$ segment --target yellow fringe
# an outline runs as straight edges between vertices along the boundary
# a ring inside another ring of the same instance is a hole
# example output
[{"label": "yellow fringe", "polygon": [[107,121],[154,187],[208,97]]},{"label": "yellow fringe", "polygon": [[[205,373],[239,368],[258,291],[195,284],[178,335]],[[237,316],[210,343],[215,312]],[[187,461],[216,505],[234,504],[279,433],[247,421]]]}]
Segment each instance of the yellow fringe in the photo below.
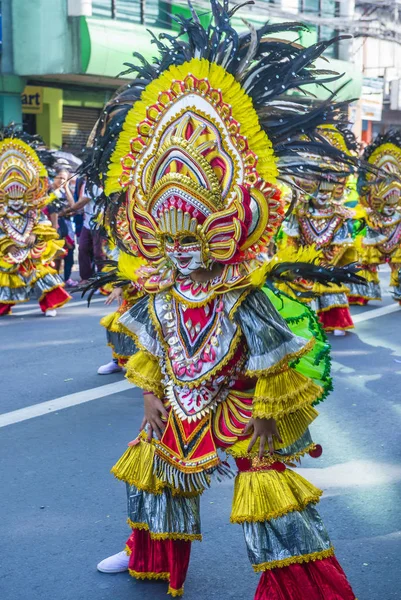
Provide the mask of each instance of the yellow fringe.
[{"label": "yellow fringe", "polygon": [[161,383],[162,377],[159,361],[149,353],[139,350],[138,352],[131,356],[126,365],[126,378],[135,385],[145,390],[151,391],[161,399],[165,393]]},{"label": "yellow fringe", "polygon": [[146,523],[133,522],[131,519],[127,519],[127,522],[132,529],[147,530],[150,534],[151,539],[156,540],[165,540],[169,539],[174,540],[191,541],[202,541],[202,534],[190,534],[174,532],[156,533],[149,531],[149,525]]},{"label": "yellow fringe", "polygon": [[254,572],[260,572],[277,568],[287,567],[293,564],[305,563],[313,561],[320,560],[333,556],[334,556],[334,548],[332,547],[327,550],[322,551],[305,555],[297,556],[275,561],[253,565]]},{"label": "yellow fringe", "polygon": [[125,553],[128,555],[126,556],[130,556],[132,554],[132,550],[127,544],[125,547]]},{"label": "yellow fringe", "polygon": [[173,597],[178,597],[183,596],[184,592],[184,586],[177,590],[173,588],[169,585],[168,591],[167,593],[171,595]]},{"label": "yellow fringe", "polygon": [[[293,413],[286,415],[281,419],[277,421],[277,426],[280,436],[283,441],[282,445],[274,436],[273,443],[275,450],[281,449],[291,445],[301,437],[312,422],[315,420],[319,413],[313,406],[306,406]],[[238,441],[228,449],[228,453],[235,457],[251,457],[259,452],[259,440],[256,443],[249,454],[247,450],[251,438],[246,438]]]},{"label": "yellow fringe", "polygon": [[111,470],[115,477],[131,485],[135,485],[138,489],[155,494],[161,494],[164,486],[162,481],[156,478],[153,471],[153,463],[155,450],[153,445],[142,440],[135,446],[130,446],[116,463]]},{"label": "yellow fringe", "polygon": [[309,504],[318,502],[322,494],[320,490],[294,471],[287,469],[283,473],[273,470],[240,472],[237,476],[235,482],[232,510],[230,519],[232,523],[255,522],[262,522],[279,517],[290,512],[303,510]]},{"label": "yellow fringe", "polygon": [[307,405],[311,405],[322,393],[322,388],[314,383],[313,380],[290,368],[278,373],[264,377],[260,377],[256,385],[253,406],[253,418],[273,418],[277,420],[285,415],[295,412],[300,408]]},{"label": "yellow fringe", "polygon": [[100,320],[100,324],[109,331],[116,332],[114,333],[118,333],[122,330],[117,325],[118,320],[121,315],[117,312],[113,312],[105,316]]},{"label": "yellow fringe", "polygon": [[21,287],[25,287],[25,283],[19,276],[14,273],[8,273],[0,272],[0,287],[9,287],[7,288],[15,289]]},{"label": "yellow fringe", "polygon": [[289,414],[278,420],[277,424],[278,430],[283,441],[283,444],[274,442],[274,448],[284,448],[294,443],[303,435],[311,423],[315,420],[319,413],[313,406],[305,406],[293,413]]},{"label": "yellow fringe", "polygon": [[169,580],[170,578],[170,573],[166,572],[157,573],[153,572],[138,572],[131,569],[129,569],[129,574],[133,577],[137,579],[141,579],[143,580],[147,579],[152,580]]},{"label": "yellow fringe", "polygon": [[380,264],[383,260],[383,255],[377,247],[371,246],[362,246],[360,254],[360,261],[365,265],[369,265],[373,264],[375,265]]},{"label": "yellow fringe", "polygon": [[333,294],[348,293],[349,291],[349,287],[342,285],[336,285],[332,284],[328,285],[324,285],[316,282],[313,286],[313,293],[317,295],[329,294]]},{"label": "yellow fringe", "polygon": [[169,487],[173,495],[177,495],[185,497],[195,497],[201,494],[203,491],[191,492],[185,492],[180,489],[169,486],[154,475],[153,468],[155,449],[153,444],[141,439],[137,445],[128,447],[127,449],[111,470],[115,477],[131,485],[135,485],[138,489],[149,492],[153,494],[162,494],[164,487]]}]

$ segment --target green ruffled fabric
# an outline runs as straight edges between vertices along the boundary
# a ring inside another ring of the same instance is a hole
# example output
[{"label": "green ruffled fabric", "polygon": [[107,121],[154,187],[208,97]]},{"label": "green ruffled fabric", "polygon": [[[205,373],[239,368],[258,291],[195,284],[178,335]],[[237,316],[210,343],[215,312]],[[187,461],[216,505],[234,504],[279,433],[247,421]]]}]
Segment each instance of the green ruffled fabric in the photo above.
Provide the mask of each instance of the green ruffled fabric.
[{"label": "green ruffled fabric", "polygon": [[323,401],[332,389],[330,346],[327,341],[326,335],[315,314],[309,307],[281,292],[277,290],[273,290],[267,287],[263,287],[262,290],[268,297],[275,308],[285,320],[288,326],[293,333],[308,340],[314,338],[315,343],[311,351],[303,356],[292,364],[291,366],[304,375],[310,378],[317,384],[323,388],[323,392],[319,398],[313,403],[315,405]]}]

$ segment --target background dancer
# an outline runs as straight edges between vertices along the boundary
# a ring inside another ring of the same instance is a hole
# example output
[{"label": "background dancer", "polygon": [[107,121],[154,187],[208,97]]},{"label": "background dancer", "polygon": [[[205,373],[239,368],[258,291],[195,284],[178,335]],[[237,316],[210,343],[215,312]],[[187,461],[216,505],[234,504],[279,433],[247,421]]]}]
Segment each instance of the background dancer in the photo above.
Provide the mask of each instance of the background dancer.
[{"label": "background dancer", "polygon": [[70,300],[70,296],[63,288],[64,283],[49,263],[54,259],[62,255],[64,242],[58,238],[58,234],[42,212],[43,207],[53,199],[48,194],[48,176],[45,164],[52,166],[54,159],[51,153],[44,149],[42,140],[36,136],[31,136],[11,127],[3,130],[0,147],[0,316],[8,315],[15,304],[28,301],[34,292],[39,295],[39,305],[45,316],[56,316],[56,309]]}]

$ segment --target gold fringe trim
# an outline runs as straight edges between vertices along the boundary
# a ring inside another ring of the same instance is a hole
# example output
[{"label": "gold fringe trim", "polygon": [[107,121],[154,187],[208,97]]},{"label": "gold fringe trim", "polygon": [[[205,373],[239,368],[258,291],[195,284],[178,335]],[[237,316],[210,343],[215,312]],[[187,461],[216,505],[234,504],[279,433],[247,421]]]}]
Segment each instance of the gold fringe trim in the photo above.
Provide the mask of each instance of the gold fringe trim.
[{"label": "gold fringe trim", "polygon": [[260,572],[277,568],[287,567],[293,564],[297,564],[320,560],[334,556],[334,547],[329,548],[329,549],[322,551],[305,555],[297,556],[275,561],[253,565],[254,572]]},{"label": "gold fringe trim", "polygon": [[116,478],[136,487],[141,490],[157,495],[163,493],[164,487],[169,487],[173,495],[178,495],[184,497],[195,497],[201,494],[202,490],[189,492],[185,492],[180,489],[172,487],[156,477],[153,471],[153,465],[155,453],[155,448],[154,444],[141,439],[137,445],[128,447],[122,456],[112,468],[111,472]]},{"label": "gold fringe trim", "polygon": [[340,327],[329,326],[323,328],[327,332],[331,332],[337,330],[345,331],[349,330],[354,329],[354,325],[350,326]]},{"label": "gold fringe trim", "polygon": [[350,289],[345,285],[326,285],[318,283],[313,284],[313,293],[317,295],[335,294],[348,293]]},{"label": "gold fringe trim", "polygon": [[309,353],[312,349],[315,343],[315,339],[311,338],[301,349],[295,352],[288,354],[275,364],[270,367],[265,369],[255,370],[247,370],[245,375],[252,377],[260,377],[264,376],[271,375],[282,370],[285,366],[301,357],[305,354]]},{"label": "gold fringe trim", "polygon": [[131,485],[135,485],[138,489],[155,494],[161,494],[164,486],[163,482],[157,479],[153,472],[153,465],[155,450],[154,445],[141,440],[136,446],[130,446],[127,449],[111,470],[115,477]]},{"label": "gold fringe trim", "polygon": [[232,523],[255,522],[262,522],[282,516],[290,512],[303,510],[308,504],[317,503],[323,492],[294,471],[288,469],[282,472],[272,470],[248,471],[239,473],[235,480],[232,510],[230,519]]},{"label": "gold fringe trim", "polygon": [[[304,434],[306,430],[319,414],[317,410],[311,406],[306,406],[293,413],[286,415],[277,421],[277,425],[280,436],[283,441],[282,445],[274,436],[273,442],[274,448],[276,450],[288,447],[294,443]],[[259,441],[257,441],[249,454],[247,450],[250,442],[250,437],[238,441],[226,451],[234,457],[251,457],[259,453]],[[277,458],[283,462],[282,458]]]},{"label": "gold fringe trim", "polygon": [[131,569],[129,569],[129,574],[133,577],[137,579],[146,580],[144,579],[153,580],[167,580],[167,582],[170,578],[170,573],[164,572],[157,573],[153,572],[138,572]]},{"label": "gold fringe trim", "polygon": [[130,556],[132,554],[132,550],[127,544],[125,547],[125,553],[128,555],[126,556]]},{"label": "gold fringe trim", "polygon": [[[317,309],[316,312],[319,315],[321,313],[329,312],[330,311],[334,308],[349,308],[349,303],[345,304],[334,304],[330,306],[322,308]],[[349,294],[349,290],[348,289],[346,293]]]},{"label": "gold fringe trim", "polygon": [[184,592],[184,586],[179,589],[178,590],[173,588],[169,585],[167,594],[169,594],[173,597],[179,597],[183,596]]},{"label": "gold fringe trim", "polygon": [[319,413],[313,406],[305,406],[293,413],[291,413],[278,420],[277,424],[278,430],[283,441],[283,445],[275,441],[273,446],[276,448],[284,448],[294,443],[303,435],[311,423],[315,420]]},{"label": "gold fringe trim", "polygon": [[164,394],[164,389],[161,383],[162,377],[159,361],[148,353],[140,350],[133,355],[132,355],[126,364],[126,378],[133,384],[144,390],[151,391],[160,398],[162,398]]},{"label": "gold fringe trim", "polygon": [[192,534],[173,532],[157,533],[151,532],[147,523],[134,522],[130,519],[127,519],[127,522],[133,530],[134,529],[144,530],[148,531],[152,540],[165,540],[172,539],[170,540],[193,541],[202,541],[202,534]]},{"label": "gold fringe trim", "polygon": [[[299,462],[301,458],[316,448],[316,444],[313,442],[306,447],[304,449],[290,455],[285,455],[274,453],[271,457],[271,463],[277,462],[281,462],[285,464],[290,464],[295,462]],[[225,450],[227,454],[235,458],[254,458],[258,456],[259,448],[259,442],[256,443],[249,454],[247,448],[250,440],[246,440],[247,444],[246,446],[241,446],[237,443]]]},{"label": "gold fringe trim", "polygon": [[322,393],[322,388],[314,383],[313,380],[298,372],[293,369],[287,369],[278,373],[265,377],[260,377],[256,385],[252,412],[253,418],[273,418],[277,420],[285,415],[292,413],[307,405],[311,405]]},{"label": "gold fringe trim", "polygon": [[[64,288],[64,284],[56,284],[50,288],[46,289],[41,295],[38,300],[38,303],[42,301],[45,297],[47,294],[56,289],[61,287]],[[71,299],[71,296],[69,296],[69,299],[65,301],[67,301]]]}]

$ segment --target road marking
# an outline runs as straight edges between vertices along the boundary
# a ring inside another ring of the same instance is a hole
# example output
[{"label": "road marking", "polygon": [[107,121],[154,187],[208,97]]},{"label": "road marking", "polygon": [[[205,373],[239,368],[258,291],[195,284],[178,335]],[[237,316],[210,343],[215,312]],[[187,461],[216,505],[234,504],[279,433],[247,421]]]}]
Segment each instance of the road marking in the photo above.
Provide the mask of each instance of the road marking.
[{"label": "road marking", "polygon": [[0,428],[64,409],[101,398],[133,388],[132,384],[126,380],[105,385],[75,393],[60,397],[52,400],[29,406],[24,408],[9,412],[0,415]]},{"label": "road marking", "polygon": [[[36,308],[27,310],[16,310],[13,307],[13,312],[14,316],[21,316],[38,313],[38,315],[41,311],[38,305]],[[71,302],[58,310],[63,310],[74,307],[78,306],[87,305],[86,299],[81,301]],[[95,303],[104,302],[106,298],[96,298],[91,300],[91,304]]]},{"label": "road marking", "polygon": [[363,313],[356,315],[352,317],[354,324],[362,322],[389,314],[394,312],[401,311],[401,306],[398,304],[395,304],[387,306],[371,310],[364,311]]},{"label": "road marking", "polygon": [[[94,400],[130,389],[133,386],[126,380],[97,387],[61,397],[45,402],[29,406],[25,408],[2,414],[0,414],[0,428],[23,421],[47,414]],[[401,310],[400,305],[394,304],[369,311],[353,316],[354,323],[358,323],[372,319]],[[80,301],[72,304],[71,306],[85,305],[87,301]],[[37,310],[30,311],[18,312],[19,315],[24,314],[29,314]],[[102,298],[92,300],[92,302],[103,302]]]}]

